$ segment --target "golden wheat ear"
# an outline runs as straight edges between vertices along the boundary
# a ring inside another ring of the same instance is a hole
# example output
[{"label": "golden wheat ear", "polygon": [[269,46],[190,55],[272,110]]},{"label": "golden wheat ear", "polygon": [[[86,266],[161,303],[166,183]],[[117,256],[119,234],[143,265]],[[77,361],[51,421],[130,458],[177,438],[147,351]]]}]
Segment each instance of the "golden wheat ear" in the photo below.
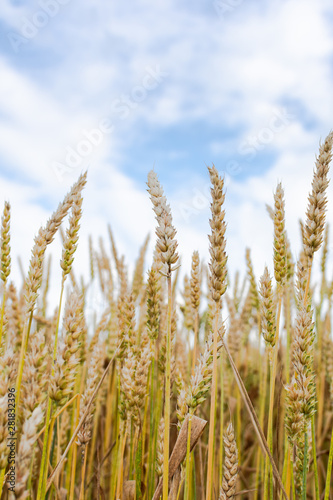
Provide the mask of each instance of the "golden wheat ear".
[{"label": "golden wheat ear", "polygon": [[311,262],[315,252],[319,250],[323,240],[323,235],[325,226],[327,205],[328,201],[327,196],[327,190],[329,183],[328,175],[332,156],[333,132],[330,132],[323,144],[320,145],[319,154],[316,160],[315,169],[312,184],[312,190],[308,198],[308,206],[306,214],[307,219],[304,227],[303,236],[303,240],[305,253]]},{"label": "golden wheat ear", "polygon": [[235,437],[233,426],[231,422],[230,422],[224,435],[224,449],[225,453],[224,466],[224,471],[222,483],[220,490],[219,500],[233,499],[236,491],[236,486],[238,474],[238,452]]},{"label": "golden wheat ear", "polygon": [[10,204],[5,201],[3,214],[2,218],[1,231],[1,271],[0,273],[2,281],[6,284],[10,273],[11,268],[10,266],[11,262],[10,253]]}]

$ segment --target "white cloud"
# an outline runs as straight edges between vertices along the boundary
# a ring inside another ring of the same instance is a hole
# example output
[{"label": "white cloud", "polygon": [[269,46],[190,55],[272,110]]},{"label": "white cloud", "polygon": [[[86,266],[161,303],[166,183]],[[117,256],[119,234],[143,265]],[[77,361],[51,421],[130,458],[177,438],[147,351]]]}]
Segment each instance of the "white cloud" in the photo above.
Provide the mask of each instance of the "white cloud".
[{"label": "white cloud", "polygon": [[[310,187],[313,162],[320,136],[324,137],[331,127],[332,92],[331,59],[333,39],[326,11],[330,6],[327,1],[294,0],[270,3],[264,6],[250,2],[241,4],[222,21],[214,12],[213,5],[207,14],[195,12],[190,3],[179,8],[179,2],[168,0],[154,4],[150,1],[126,4],[85,1],[82,8],[73,0],[28,43],[27,52],[45,58],[44,50],[55,62],[37,72],[19,65],[9,52],[0,58],[0,118],[1,198],[10,198],[13,206],[13,248],[26,256],[34,234],[83,168],[90,164],[82,224],[82,250],[77,259],[78,268],[88,267],[86,237],[91,232],[96,240],[100,234],[106,235],[106,223],[111,222],[121,253],[126,253],[128,262],[133,260],[147,232],[154,233],[154,221],[143,178],[140,185],[123,172],[124,158],[133,155],[132,166],[136,161],[132,138],[143,140],[142,124],[159,131],[199,120],[218,131],[233,128],[232,137],[211,140],[212,156],[226,150],[249,174],[245,182],[232,175],[227,194],[228,246],[231,270],[244,265],[245,246],[253,246],[253,258],[258,278],[265,262],[270,265],[272,256],[272,230],[264,205],[272,202],[276,181],[281,180],[286,190],[287,224],[295,253],[298,249],[298,218],[304,214],[307,193]],[[193,207],[193,187],[202,191],[209,179],[203,168],[202,173],[195,172],[186,186],[168,185],[168,195],[174,209],[180,252],[184,254],[183,267],[188,270],[192,249],[197,249],[208,260],[209,201],[186,219],[180,206]],[[59,183],[51,167],[54,161],[64,162],[68,146],[75,149],[84,138],[83,131],[97,127],[106,116],[116,123],[114,132],[104,135],[102,143]],[[115,100],[142,84],[147,68],[157,66],[169,75],[124,119],[112,111]],[[290,101],[296,101],[293,117],[251,160],[239,150],[243,142],[259,136],[269,126],[275,111]],[[14,8],[7,0],[2,13],[3,19],[18,31],[23,16],[32,17],[39,5]],[[261,159],[260,152],[274,152],[276,159],[268,171],[251,176],[251,168]],[[41,203],[41,199],[47,200],[48,209]],[[173,154],[183,154],[176,146]]]}]

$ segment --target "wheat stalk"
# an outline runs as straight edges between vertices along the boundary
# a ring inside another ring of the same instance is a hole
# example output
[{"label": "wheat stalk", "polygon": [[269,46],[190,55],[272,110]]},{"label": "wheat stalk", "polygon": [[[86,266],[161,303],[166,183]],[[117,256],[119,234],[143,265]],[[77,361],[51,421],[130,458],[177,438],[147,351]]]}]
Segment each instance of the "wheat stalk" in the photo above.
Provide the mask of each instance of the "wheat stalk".
[{"label": "wheat stalk", "polygon": [[215,167],[208,168],[212,185],[211,192],[212,197],[211,208],[212,218],[210,219],[211,233],[209,236],[210,245],[209,250],[211,258],[209,265],[209,286],[210,294],[215,303],[215,315],[213,331],[214,332],[213,363],[213,368],[211,392],[211,399],[209,429],[208,457],[207,474],[206,500],[211,500],[212,496],[213,454],[215,427],[216,397],[217,389],[217,364],[218,330],[218,320],[221,297],[225,293],[227,286],[227,258],[225,249],[226,247],[226,241],[225,234],[226,230],[225,213],[223,207],[225,199],[224,186],[224,181],[219,175]]}]

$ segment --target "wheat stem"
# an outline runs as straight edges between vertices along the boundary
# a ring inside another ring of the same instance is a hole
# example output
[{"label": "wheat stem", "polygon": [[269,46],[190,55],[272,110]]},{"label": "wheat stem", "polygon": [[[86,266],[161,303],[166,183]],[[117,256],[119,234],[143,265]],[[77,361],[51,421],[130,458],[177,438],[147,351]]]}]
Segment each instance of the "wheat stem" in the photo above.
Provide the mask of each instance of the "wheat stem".
[{"label": "wheat stem", "polygon": [[224,391],[223,370],[224,362],[223,364],[224,357],[223,352],[221,352],[220,361],[220,388],[221,392],[220,411],[220,439],[219,462],[220,466],[219,479],[219,484],[223,483],[222,482],[223,474],[223,440],[222,435],[223,437],[224,419]]},{"label": "wheat stem", "polygon": [[190,413],[189,417],[188,426],[187,442],[186,463],[186,476],[185,485],[184,500],[191,500],[190,492],[191,490],[190,486],[191,476],[190,458],[191,456],[190,448],[191,440],[192,415],[191,413]]},{"label": "wheat stem", "polygon": [[213,467],[215,431],[216,402],[217,384],[217,352],[218,330],[219,307],[216,302],[216,307],[214,325],[213,353],[213,368],[211,388],[210,416],[209,427],[208,455],[207,477],[206,496],[206,500],[211,500],[212,496]]},{"label": "wheat stem", "polygon": [[[45,428],[44,435],[42,456],[40,468],[40,475],[38,485],[37,500],[40,500],[44,498],[45,494],[47,475],[48,453],[48,447],[49,429],[51,421],[52,411],[52,400],[50,396],[48,396],[47,410],[46,415]],[[58,340],[58,336],[60,317],[64,288],[64,278],[62,281],[59,302],[58,314],[57,319],[55,335],[53,353],[51,375],[51,379],[55,374],[55,367],[57,351]]]},{"label": "wheat stem", "polygon": [[116,498],[120,498],[120,492],[122,491],[123,481],[123,457],[127,439],[128,427],[127,423],[126,422],[124,432],[122,433],[119,445],[117,464],[118,475],[117,479]]},{"label": "wheat stem", "polygon": [[307,469],[308,449],[308,433],[306,429],[304,437],[304,454],[303,473],[303,485],[302,492],[303,500],[306,500],[306,495],[307,487],[306,489],[307,483],[306,479],[307,477]]},{"label": "wheat stem", "polygon": [[[272,438],[273,430],[273,417],[274,405],[275,387],[275,383],[277,367],[278,352],[279,336],[279,329],[281,312],[282,302],[281,292],[278,301],[278,307],[276,321],[276,338],[275,345],[273,353],[273,362],[271,366],[270,383],[270,390],[269,411],[268,420],[267,437],[267,441],[272,454],[273,446]],[[269,461],[268,457],[266,454],[265,467],[264,494],[264,500],[267,500],[268,490]],[[274,481],[273,480],[272,474],[270,482]]]},{"label": "wheat stem", "polygon": [[[76,459],[77,450],[77,446],[75,442],[69,452],[68,456],[66,478],[66,490],[70,492],[69,500],[73,500],[74,491],[74,487],[75,481],[71,480],[73,476],[75,479],[76,469],[73,465],[76,461],[74,463],[74,456]],[[76,411],[74,406],[71,413],[70,430],[71,435],[73,431],[76,426],[77,426],[79,419],[80,403],[81,395],[78,389],[80,385],[80,377],[77,377],[76,379],[74,392],[76,393],[74,397],[77,397],[76,407]]]},{"label": "wheat stem", "polygon": [[329,500],[330,496],[330,490],[331,478],[333,467],[333,427],[332,425],[332,430],[330,444],[329,457],[327,467],[326,479],[325,490],[325,495],[324,500]]},{"label": "wheat stem", "polygon": [[[70,479],[70,483],[69,492],[70,490],[69,500],[73,500],[74,498],[75,477],[76,473],[76,465],[77,449],[77,445],[74,441],[73,447],[69,450],[72,450],[72,454],[69,454],[68,460],[71,464],[71,468],[68,472],[68,476]],[[76,414],[73,408],[72,417],[73,423],[75,422],[76,428],[79,425],[80,411],[81,395],[79,393],[76,406]]]},{"label": "wheat stem", "polygon": [[318,469],[316,451],[316,445],[315,430],[315,426],[314,413],[311,418],[311,424],[312,444],[313,464],[314,469],[315,485],[315,490],[316,500],[320,499],[319,489],[318,474]]},{"label": "wheat stem", "polygon": [[166,362],[165,385],[165,399],[164,420],[165,424],[164,439],[164,458],[163,481],[163,500],[168,500],[169,467],[169,444],[170,422],[170,405],[171,389],[170,385],[171,373],[171,327],[172,305],[172,297],[171,274],[167,276],[168,304],[167,331],[166,348]]},{"label": "wheat stem", "polygon": [[6,287],[4,287],[3,295],[2,300],[1,314],[0,321],[0,349],[2,344],[3,328],[3,324],[5,308],[6,294]]},{"label": "wheat stem", "polygon": [[82,471],[81,484],[80,495],[79,500],[84,500],[85,481],[85,477],[87,462],[87,450],[85,450],[84,457],[84,459]]}]

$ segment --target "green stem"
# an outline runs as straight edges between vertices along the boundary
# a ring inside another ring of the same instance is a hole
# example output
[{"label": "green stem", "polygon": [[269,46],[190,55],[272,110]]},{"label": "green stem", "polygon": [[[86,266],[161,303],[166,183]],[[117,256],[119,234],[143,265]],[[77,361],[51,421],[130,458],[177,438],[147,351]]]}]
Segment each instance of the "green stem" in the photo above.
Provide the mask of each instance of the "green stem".
[{"label": "green stem", "polygon": [[[155,422],[153,440],[153,477],[152,486],[155,490],[155,485],[154,476],[157,451],[158,440],[162,438],[158,434],[159,423],[163,414],[163,392],[160,387],[160,380],[158,376],[156,378],[156,389],[155,393],[156,395],[157,401],[154,418],[155,418]],[[151,496],[147,498],[152,498]]]},{"label": "green stem", "polygon": [[[272,443],[271,436],[272,420],[273,406],[274,392],[273,373],[273,369],[271,366],[270,383],[270,403],[269,407],[268,428],[267,437],[268,445],[271,452],[272,450]],[[265,461],[264,484],[264,500],[267,500],[268,496],[269,476],[269,469],[270,471],[269,460],[266,453]]]},{"label": "green stem", "polygon": [[[99,428],[98,423],[101,412],[101,399],[98,394],[96,398],[96,409],[93,417],[92,426],[93,430],[92,433],[92,437],[89,443],[89,447],[87,445],[87,454],[89,449],[89,452],[87,460],[86,474],[89,479],[91,477],[94,464],[94,460],[96,447],[97,435]],[[76,462],[73,456],[73,468]],[[75,450],[76,445],[75,443],[73,447]],[[75,477],[74,482],[75,484]],[[72,485],[72,480],[71,483]]]},{"label": "green stem", "polygon": [[258,450],[256,457],[256,466],[255,485],[255,489],[254,493],[253,500],[257,500],[259,491],[258,492],[260,476],[261,466],[261,458],[262,456],[260,450]]},{"label": "green stem", "polygon": [[[70,448],[68,455],[66,470],[66,479],[65,486],[66,484],[66,489],[69,493],[69,500],[72,500],[71,492],[72,488],[71,484],[72,484],[71,480],[73,463],[73,450],[76,445],[75,445]],[[74,404],[71,409],[70,434],[71,435],[74,433],[75,423],[77,419],[77,412],[80,404],[79,399],[76,404],[76,411]],[[80,382],[80,378],[79,373],[76,378],[74,391],[75,395],[79,393]]]},{"label": "green stem", "polygon": [[328,461],[327,470],[326,480],[325,489],[325,495],[324,500],[329,500],[330,495],[330,491],[331,477],[333,465],[333,428],[332,426],[332,431],[330,445],[329,457]]},{"label": "green stem", "polygon": [[[69,462],[69,455],[71,460],[70,465],[73,467],[70,467],[68,473],[70,481],[68,488],[69,494],[69,500],[73,500],[74,496],[75,479],[76,469],[76,465],[77,449],[78,445],[74,442],[69,451],[68,458]],[[76,409],[73,405],[72,412],[72,418],[73,428],[71,428],[71,436],[74,431],[74,423],[77,428],[80,418],[80,407],[81,401],[79,396],[76,402]],[[67,482],[67,476],[66,479]]]},{"label": "green stem", "polygon": [[[116,435],[116,460],[113,461],[111,472],[110,487],[110,498],[114,498],[116,493],[117,479],[118,462],[118,458],[120,451],[121,442],[120,415],[118,410],[116,413],[116,427],[117,427],[115,435]],[[120,383],[119,378],[116,374],[117,378],[116,382],[117,388],[117,394],[116,409],[118,406],[118,402],[120,399]]]},{"label": "green stem", "polygon": [[315,488],[316,500],[320,500],[319,488],[318,469],[316,451],[315,425],[314,416],[315,415],[312,415],[311,422],[312,443],[313,464],[314,472],[315,484]]},{"label": "green stem", "polygon": [[[280,321],[282,301],[281,290],[280,291],[278,309],[276,319],[276,340],[273,355],[273,364],[271,367],[270,394],[268,420],[267,439],[270,452],[272,453],[273,449],[273,419],[274,403],[275,387],[275,383],[277,364],[277,358],[279,347],[279,341]],[[267,500],[268,496],[268,473],[271,468],[269,461],[268,455],[266,453],[265,466],[264,496],[264,500]],[[270,483],[273,482],[273,474],[271,473],[270,479]]]},{"label": "green stem", "polygon": [[164,419],[165,423],[164,442],[164,458],[163,481],[163,500],[168,500],[169,467],[169,443],[170,421],[170,407],[171,385],[170,381],[171,377],[171,326],[172,304],[171,274],[169,274],[167,278],[168,292],[168,315],[167,322],[166,357],[165,389],[165,398]]},{"label": "green stem", "polygon": [[242,442],[241,438],[242,434],[242,430],[241,425],[242,425],[241,416],[241,405],[242,401],[240,391],[237,391],[236,402],[236,414],[237,430],[236,439],[238,451],[238,457],[239,463],[241,463],[242,457],[242,451],[241,446]]},{"label": "green stem", "polygon": [[[52,404],[52,400],[48,397],[48,403],[46,417],[43,446],[42,455],[39,478],[37,496],[37,500],[45,499],[44,482],[46,482],[47,472],[47,468],[48,460],[47,456],[48,442],[49,428],[51,416]],[[42,493],[44,495],[42,498]]]},{"label": "green stem", "polygon": [[219,462],[220,466],[219,479],[219,484],[222,484],[223,472],[223,453],[224,449],[223,444],[223,439],[224,417],[224,395],[223,372],[223,352],[222,350],[220,357],[220,380],[221,390],[220,413],[220,439]]},{"label": "green stem", "polygon": [[190,464],[191,450],[190,452],[191,434],[192,418],[192,414],[189,414],[188,431],[187,440],[187,444],[186,465],[186,478],[185,485],[184,500],[190,500],[190,479],[191,481],[190,475],[191,469]]},{"label": "green stem", "polygon": [[213,350],[213,370],[211,388],[211,397],[210,412],[209,431],[208,456],[207,477],[206,500],[211,500],[212,498],[213,463],[214,453],[215,429],[216,403],[217,385],[217,351],[218,331],[218,327],[219,307],[217,302],[216,304],[215,318],[214,325]]},{"label": "green stem", "polygon": [[[278,302],[278,308],[276,322],[276,341],[273,353],[273,363],[271,367],[270,392],[270,396],[269,413],[268,420],[267,439],[269,448],[272,454],[273,448],[273,441],[272,437],[273,431],[273,416],[274,404],[275,386],[275,382],[277,367],[277,363],[279,340],[279,330],[281,310],[282,302],[281,289]],[[268,488],[269,470],[271,470],[268,454],[266,454],[265,465],[264,493],[264,500],[267,500],[268,496]],[[271,484],[273,480],[273,475],[271,472],[270,479]]]},{"label": "green stem", "polygon": [[3,323],[5,307],[6,295],[6,283],[4,283],[4,288],[2,304],[1,312],[0,327],[0,348],[1,348],[3,332]]},{"label": "green stem", "polygon": [[143,438],[142,433],[141,431],[138,438],[137,452],[136,450],[135,466],[136,474],[135,473],[136,487],[136,500],[141,500],[142,497],[141,492],[141,487],[142,465],[142,442]]},{"label": "green stem", "polygon": [[4,468],[0,470],[0,498],[1,498],[3,487],[5,473],[5,469],[7,468]]},{"label": "green stem", "polygon": [[[149,436],[149,430],[148,426],[149,420],[149,415],[150,411],[149,406],[150,381],[151,363],[150,363],[148,371],[148,374],[146,387],[144,407],[144,411],[143,424],[141,428],[142,441],[142,445],[141,456],[145,456],[146,454],[146,442],[145,437],[148,433]],[[143,474],[142,480],[145,481],[148,473],[149,465],[146,470]],[[149,451],[148,449],[148,453],[149,455]],[[151,347],[152,349],[152,344]],[[141,466],[142,468],[142,463]]]},{"label": "green stem", "polygon": [[80,495],[79,500],[83,500],[84,499],[85,483],[85,478],[87,462],[87,446],[85,446],[84,459],[83,465],[81,478],[81,482]]},{"label": "green stem", "polygon": [[[40,468],[39,482],[38,483],[37,500],[41,500],[45,498],[47,476],[48,466],[48,451],[49,429],[51,420],[52,412],[52,401],[49,395],[48,400],[44,436],[42,456]],[[57,351],[59,326],[61,309],[64,287],[64,278],[62,282],[59,302],[59,306],[57,320],[53,353],[53,357],[51,373],[51,378],[53,378],[55,374],[55,366]]]},{"label": "green stem", "polygon": [[194,450],[190,457],[191,479],[192,478],[191,484],[190,499],[197,500],[196,485],[196,472],[194,456]]},{"label": "green stem", "polygon": [[[314,419],[314,414],[311,419],[312,446],[313,456],[314,470],[315,482],[316,500],[319,500],[320,496],[319,495],[319,487],[318,472],[316,452],[315,430],[314,427],[315,424]],[[308,273],[305,292],[304,294],[303,305],[305,306],[307,302],[308,292],[310,288],[311,277],[313,260],[311,260],[309,264]],[[306,449],[308,445],[308,438],[307,431],[305,435],[306,443]],[[303,469],[303,484],[304,482],[304,473],[306,475],[307,471]],[[304,456],[304,462],[308,461],[307,460],[307,456]],[[306,497],[306,490],[305,495]],[[304,483],[303,486],[304,488]],[[304,496],[304,491],[303,494]]]},{"label": "green stem", "polygon": [[132,475],[134,456],[134,440],[135,442],[134,435],[134,429],[133,420],[131,417],[130,422],[130,437],[129,456],[130,460],[129,461],[129,479],[132,479]]},{"label": "green stem", "polygon": [[[291,449],[288,440],[286,436],[285,441],[286,455],[284,461],[285,459],[286,468],[285,487],[288,496],[290,495],[291,487],[292,470],[291,453]],[[281,494],[280,499],[283,498]]]},{"label": "green stem", "polygon": [[154,414],[155,416],[154,409],[154,382],[155,360],[155,348],[154,351],[154,356],[152,360],[151,366],[150,379],[151,379],[150,386],[150,414],[149,437],[149,441],[148,464],[148,498],[152,498],[153,494],[154,466],[154,433],[155,423]]},{"label": "green stem", "polygon": [[296,500],[296,490],[294,476],[294,465],[292,460],[291,462],[291,474],[292,492],[292,496],[293,500]]},{"label": "green stem", "polygon": [[306,492],[307,474],[307,465],[308,459],[307,461],[308,455],[308,434],[306,430],[305,434],[304,451],[303,471],[303,483],[302,500],[306,500]]},{"label": "green stem", "polygon": [[[288,444],[286,436],[285,438],[285,446],[283,463],[282,480],[284,485],[286,486],[286,481],[288,470],[289,465],[288,448]],[[281,490],[279,497],[280,500],[282,497],[282,492]],[[288,491],[286,487],[286,489],[288,495]]]},{"label": "green stem", "polygon": [[116,471],[117,473],[116,494],[116,498],[120,497],[123,485],[123,464],[124,466],[123,459],[127,437],[127,429],[128,425],[127,420],[124,424],[124,426],[121,430],[121,432],[119,444],[117,462],[117,467]]},{"label": "green stem", "polygon": [[[268,365],[267,354],[267,350],[266,350],[263,358],[264,368],[261,375],[260,384],[260,389],[259,395],[260,397],[259,422],[262,429],[263,427],[265,412],[265,405],[267,389],[267,373]],[[261,474],[263,458],[262,451],[261,447],[258,447],[257,456],[257,463],[256,470],[255,485],[254,500],[257,500],[259,491],[258,492],[259,486],[259,482]]]}]

